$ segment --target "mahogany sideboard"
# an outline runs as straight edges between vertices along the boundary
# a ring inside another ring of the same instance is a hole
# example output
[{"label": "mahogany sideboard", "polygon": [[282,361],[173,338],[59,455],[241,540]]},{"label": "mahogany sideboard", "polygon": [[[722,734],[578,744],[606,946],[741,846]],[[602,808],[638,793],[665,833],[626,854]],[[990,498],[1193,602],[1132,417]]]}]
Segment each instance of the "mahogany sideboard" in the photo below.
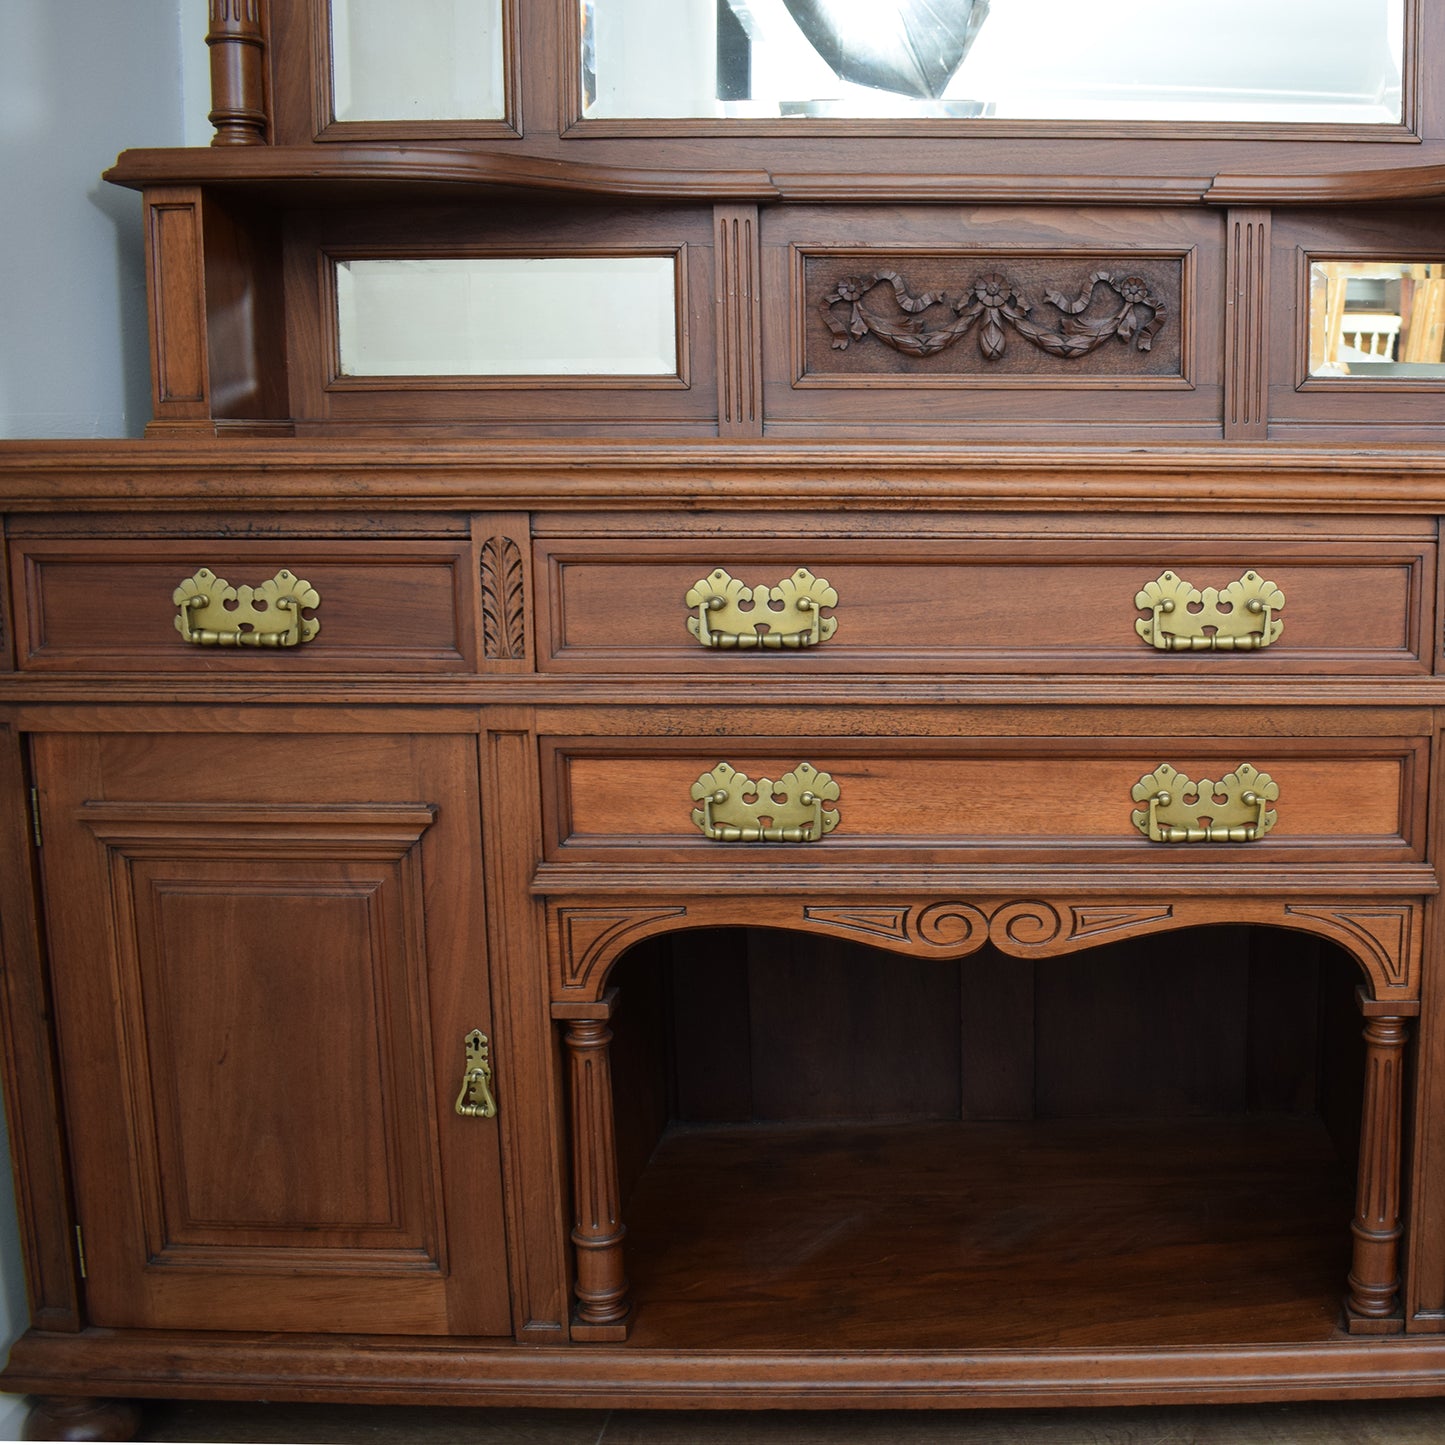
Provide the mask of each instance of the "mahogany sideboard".
[{"label": "mahogany sideboard", "polygon": [[[1445,48],[1445,16],[1409,3],[1405,122],[1391,135],[996,125],[970,146],[921,122],[799,130],[591,122],[555,113],[568,6],[505,5],[514,117],[474,128],[320,124],[317,5],[212,3],[218,147],[125,153],[110,177],[146,195],[155,418],[145,441],[0,446],[0,798],[3,1063],[33,1318],[0,1382],[41,1397],[36,1429],[125,1429],[118,1399],[176,1397],[691,1407],[946,1406],[1410,1395],[1445,1392],[1445,1024],[1436,861],[1441,847],[1443,372],[1323,374],[1311,362],[1311,265],[1365,256],[1437,264],[1445,127],[1423,58]],[[676,318],[673,370],[617,377],[357,375],[338,362],[337,268],[361,259],[663,256]]]}]

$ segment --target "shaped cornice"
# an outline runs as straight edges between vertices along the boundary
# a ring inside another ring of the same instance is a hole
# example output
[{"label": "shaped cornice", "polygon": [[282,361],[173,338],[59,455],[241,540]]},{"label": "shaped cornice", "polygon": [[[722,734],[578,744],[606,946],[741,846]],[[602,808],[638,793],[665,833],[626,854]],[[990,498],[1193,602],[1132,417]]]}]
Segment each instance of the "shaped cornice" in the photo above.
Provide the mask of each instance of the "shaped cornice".
[{"label": "shaped cornice", "polygon": [[811,203],[916,202],[1251,206],[1340,205],[1435,199],[1445,196],[1445,164],[1421,163],[1339,171],[1130,175],[1008,172],[982,173],[819,171],[638,166],[576,161],[493,149],[374,143],[279,146],[132,149],[123,152],[104,179],[133,189],[169,185],[305,185],[315,187],[481,189],[668,200],[793,201]]},{"label": "shaped cornice", "polygon": [[222,148],[138,149],[124,151],[104,179],[133,189],[162,185],[292,185],[372,187],[462,187],[661,199],[773,200],[781,195],[766,171],[672,170],[575,162],[482,150],[410,145],[313,145]]}]

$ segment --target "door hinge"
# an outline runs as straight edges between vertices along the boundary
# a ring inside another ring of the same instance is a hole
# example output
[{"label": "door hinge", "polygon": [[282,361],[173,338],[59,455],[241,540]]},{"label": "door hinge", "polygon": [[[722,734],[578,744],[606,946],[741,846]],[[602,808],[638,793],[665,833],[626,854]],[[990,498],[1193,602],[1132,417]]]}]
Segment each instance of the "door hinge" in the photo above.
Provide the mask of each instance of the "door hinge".
[{"label": "door hinge", "polygon": [[88,1279],[82,1228],[77,1224],[75,1228],[76,1243],[80,1278],[83,1280]]},{"label": "door hinge", "polygon": [[36,848],[42,847],[42,840],[41,819],[38,788],[32,787],[29,791],[33,841]]}]

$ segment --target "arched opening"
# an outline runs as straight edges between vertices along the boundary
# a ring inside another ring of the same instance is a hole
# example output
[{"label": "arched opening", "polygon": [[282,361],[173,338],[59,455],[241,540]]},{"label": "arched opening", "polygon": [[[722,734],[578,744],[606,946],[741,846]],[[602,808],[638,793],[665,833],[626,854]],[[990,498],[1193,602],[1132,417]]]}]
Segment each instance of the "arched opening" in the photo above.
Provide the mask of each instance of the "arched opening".
[{"label": "arched opening", "polygon": [[1052,958],[1018,960],[987,947],[959,960],[915,959],[845,940],[742,927],[673,933],[638,944],[615,965],[612,1070],[626,1264],[636,1311],[633,1340],[684,1347],[902,1348],[1191,1346],[1322,1341],[1338,1331],[1351,1247],[1364,1060],[1355,961],[1333,943],[1299,932],[1240,925],[1179,930]]}]

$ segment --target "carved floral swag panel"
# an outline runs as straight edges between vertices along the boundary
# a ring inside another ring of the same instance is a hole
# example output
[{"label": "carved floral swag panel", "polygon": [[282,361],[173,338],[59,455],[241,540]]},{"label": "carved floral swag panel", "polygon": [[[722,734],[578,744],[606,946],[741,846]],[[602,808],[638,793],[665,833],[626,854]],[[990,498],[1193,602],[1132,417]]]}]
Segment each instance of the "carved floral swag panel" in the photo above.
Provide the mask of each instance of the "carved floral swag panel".
[{"label": "carved floral swag panel", "polygon": [[[905,277],[895,270],[881,269],[839,279],[823,298],[819,309],[837,351],[871,336],[904,357],[925,358],[940,354],[971,334],[985,363],[997,363],[1005,356],[1011,333],[1047,355],[1070,361],[1090,354],[1113,338],[1147,354],[1167,320],[1167,305],[1155,283],[1143,276],[1102,269],[1090,273],[1075,296],[1051,288],[1044,291],[1044,300],[1058,315],[1040,317],[1038,305],[1011,275],[997,270],[977,276],[958,297],[941,290],[914,293]],[[883,286],[890,287],[901,315],[883,315],[874,291]],[[1111,308],[1101,315],[1094,302],[1103,287]]]}]

